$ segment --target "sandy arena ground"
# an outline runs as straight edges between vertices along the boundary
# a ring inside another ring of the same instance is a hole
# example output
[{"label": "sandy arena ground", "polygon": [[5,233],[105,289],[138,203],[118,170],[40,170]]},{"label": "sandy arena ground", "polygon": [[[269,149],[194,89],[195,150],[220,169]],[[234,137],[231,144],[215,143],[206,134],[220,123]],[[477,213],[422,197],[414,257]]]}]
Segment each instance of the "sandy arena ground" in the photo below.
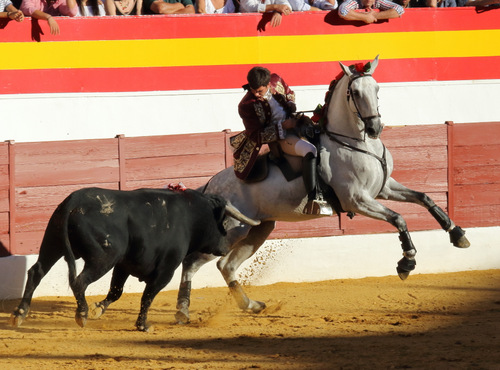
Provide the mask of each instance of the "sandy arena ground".
[{"label": "sandy arena ground", "polygon": [[[151,333],[136,332],[134,327],[139,305],[140,294],[126,294],[99,319],[90,321],[84,329],[77,326],[73,318],[75,307],[74,297],[43,297],[34,299],[30,315],[20,328],[14,329],[8,325],[9,316],[18,301],[2,301],[0,308],[0,369],[147,369],[500,369],[500,269],[445,274],[413,275],[404,283],[396,276],[296,284],[284,283],[265,286],[247,286],[246,290],[252,298],[267,302],[268,308],[259,315],[243,313],[238,309],[225,288],[209,288],[193,290],[191,325],[177,325],[174,320],[176,291],[163,292],[158,295],[150,311],[149,320],[154,327]],[[103,297],[89,297],[90,303]]]}]

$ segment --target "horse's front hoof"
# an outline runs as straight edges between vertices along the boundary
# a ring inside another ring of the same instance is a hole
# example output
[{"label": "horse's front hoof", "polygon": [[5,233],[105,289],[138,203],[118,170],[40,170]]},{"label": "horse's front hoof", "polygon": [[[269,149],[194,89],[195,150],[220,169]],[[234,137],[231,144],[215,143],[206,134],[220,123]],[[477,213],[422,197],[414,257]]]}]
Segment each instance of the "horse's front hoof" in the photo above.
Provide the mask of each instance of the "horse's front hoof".
[{"label": "horse's front hoof", "polygon": [[397,269],[397,273],[401,280],[403,280],[407,279],[410,273],[410,272],[414,270],[416,265],[416,259],[412,258],[403,257],[399,262],[398,260]]},{"label": "horse's front hoof", "polygon": [[263,302],[258,301],[254,301],[252,300],[249,304],[248,309],[257,314],[258,313],[262,312],[266,307],[266,304]]},{"label": "horse's front hoof", "polygon": [[467,248],[470,246],[470,242],[468,240],[465,236],[465,231],[458,226],[456,226],[449,232],[450,240],[450,241],[455,247],[460,248]]},{"label": "horse's front hoof", "polygon": [[185,309],[182,308],[178,310],[175,315],[175,318],[178,324],[187,324],[190,322],[189,311]]},{"label": "horse's front hoof", "polygon": [[397,272],[400,279],[404,281],[405,280],[409,277],[410,273],[410,271],[405,271],[397,267]]}]

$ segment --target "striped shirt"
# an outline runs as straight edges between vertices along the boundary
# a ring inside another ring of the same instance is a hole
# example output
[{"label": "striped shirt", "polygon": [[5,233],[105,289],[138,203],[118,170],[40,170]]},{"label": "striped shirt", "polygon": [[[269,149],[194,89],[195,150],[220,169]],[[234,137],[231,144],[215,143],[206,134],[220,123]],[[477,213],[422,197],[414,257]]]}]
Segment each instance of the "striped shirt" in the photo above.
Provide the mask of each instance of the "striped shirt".
[{"label": "striped shirt", "polygon": [[[378,9],[382,11],[391,9],[395,9],[400,16],[404,13],[404,8],[401,6],[391,1],[387,0],[376,0],[372,7],[374,9]],[[350,10],[363,9],[362,0],[344,0],[339,7],[339,14],[342,16],[346,16]]]}]

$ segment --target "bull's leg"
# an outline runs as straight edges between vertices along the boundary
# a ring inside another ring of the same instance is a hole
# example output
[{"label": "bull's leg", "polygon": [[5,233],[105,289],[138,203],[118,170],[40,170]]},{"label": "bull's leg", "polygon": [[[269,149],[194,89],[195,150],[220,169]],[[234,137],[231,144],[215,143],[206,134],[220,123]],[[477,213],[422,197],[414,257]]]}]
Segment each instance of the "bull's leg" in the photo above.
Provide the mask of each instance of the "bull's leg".
[{"label": "bull's leg", "polygon": [[249,310],[255,313],[259,313],[266,307],[263,302],[255,301],[248,298],[243,289],[236,278],[236,271],[244,261],[251,257],[265,241],[276,225],[274,221],[267,221],[251,229],[246,238],[237,243],[233,249],[225,256],[218,261],[217,266],[221,272],[229,288],[239,307],[243,310]]},{"label": "bull's leg", "polygon": [[455,247],[462,248],[468,248],[471,244],[465,236],[465,232],[460,227],[455,225],[445,212],[439,207],[438,207],[430,197],[424,193],[415,191],[407,188],[390,177],[379,197],[386,199],[403,202],[409,202],[421,205],[427,209],[445,231],[449,233],[450,241]]},{"label": "bull's leg", "polygon": [[216,258],[216,256],[196,252],[186,256],[182,263],[182,272],[177,301],[177,308],[178,310],[175,315],[176,321],[181,324],[186,324],[190,321],[189,313],[191,286],[191,282],[194,275],[203,265]]},{"label": "bull's leg", "polygon": [[21,301],[17,308],[13,312],[10,318],[10,323],[12,326],[19,327],[26,317],[29,311],[32,298],[35,290],[40,283],[42,279],[59,259],[62,257],[62,254],[50,253],[44,253],[42,248],[37,262],[28,270],[25,290]]},{"label": "bull's leg", "polygon": [[126,281],[129,276],[130,275],[118,266],[115,266],[112,277],[110,285],[110,289],[105,299],[99,302],[93,303],[90,313],[91,314],[90,318],[96,319],[102,316],[107,309],[110,304],[118,300],[121,296],[123,292],[123,288]]},{"label": "bull's leg", "polygon": [[141,305],[139,314],[135,325],[136,325],[137,330],[145,332],[149,332],[151,327],[147,320],[148,311],[153,301],[156,296],[170,281],[172,277],[176,267],[171,268],[167,268],[165,275],[160,278],[162,279],[157,279],[153,282],[148,282],[141,298]]},{"label": "bull's leg", "polygon": [[102,277],[113,267],[115,261],[110,261],[107,265],[99,266],[90,264],[86,262],[82,271],[72,282],[70,278],[70,286],[73,292],[77,302],[77,307],[75,315],[75,321],[79,326],[84,327],[88,318],[88,304],[85,297],[85,292],[88,286]]}]

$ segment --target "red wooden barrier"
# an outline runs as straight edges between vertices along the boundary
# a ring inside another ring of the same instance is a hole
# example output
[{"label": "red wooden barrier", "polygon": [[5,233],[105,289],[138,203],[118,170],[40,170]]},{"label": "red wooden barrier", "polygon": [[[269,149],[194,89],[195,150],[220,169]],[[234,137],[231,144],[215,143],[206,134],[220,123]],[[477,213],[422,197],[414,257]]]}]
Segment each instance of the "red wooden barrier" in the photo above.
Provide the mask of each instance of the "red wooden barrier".
[{"label": "red wooden barrier", "polygon": [[[131,189],[143,187],[161,187],[181,181],[191,189],[205,184],[212,175],[232,164],[231,152],[227,143],[230,132],[144,137],[118,137],[111,139],[30,143],[0,143],[0,256],[12,254],[36,254],[50,215],[56,207],[69,193],[82,187],[95,186],[117,189]],[[394,178],[410,188],[428,193],[447,213],[455,214],[455,222],[463,227],[500,226],[500,122],[461,124],[450,123],[446,125],[432,125],[391,127],[385,128],[382,139],[393,155],[395,163]],[[271,238],[288,238],[390,232],[395,231],[391,225],[360,216],[350,219],[343,215],[340,219],[335,217],[297,223],[279,222]],[[405,203],[383,202],[406,218],[410,230],[439,229],[439,224],[421,207]]]}]

